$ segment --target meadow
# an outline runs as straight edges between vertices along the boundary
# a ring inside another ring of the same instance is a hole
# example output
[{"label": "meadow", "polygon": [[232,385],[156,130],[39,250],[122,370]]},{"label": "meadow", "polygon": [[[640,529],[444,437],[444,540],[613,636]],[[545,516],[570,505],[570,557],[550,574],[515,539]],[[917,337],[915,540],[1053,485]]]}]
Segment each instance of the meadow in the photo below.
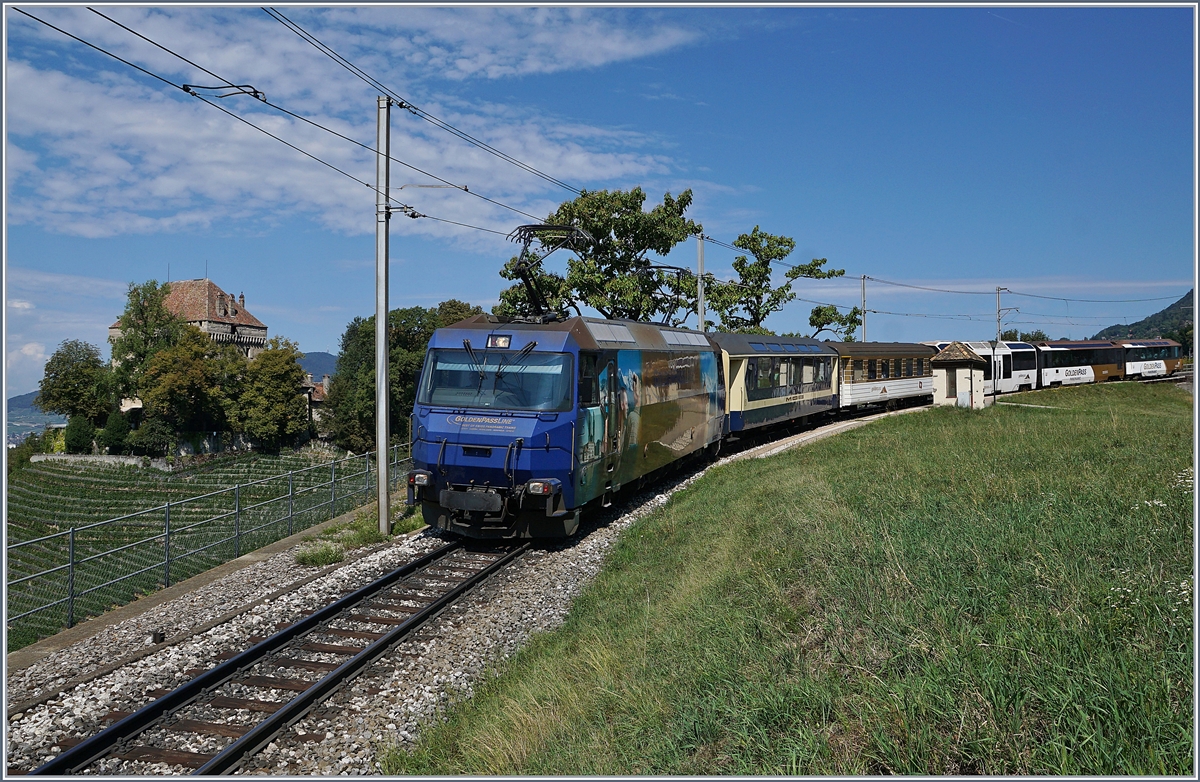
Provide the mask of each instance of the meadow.
[{"label": "meadow", "polygon": [[389,774],[596,775],[961,774],[1192,775],[1194,768],[1192,396],[1174,386],[1125,383],[1022,394],[1010,400],[1039,407],[995,406],[982,411],[939,408],[887,419],[771,458],[722,465],[627,530],[560,629],[537,636],[467,699],[455,695],[443,722],[427,726],[414,748],[383,747],[384,772]]}]

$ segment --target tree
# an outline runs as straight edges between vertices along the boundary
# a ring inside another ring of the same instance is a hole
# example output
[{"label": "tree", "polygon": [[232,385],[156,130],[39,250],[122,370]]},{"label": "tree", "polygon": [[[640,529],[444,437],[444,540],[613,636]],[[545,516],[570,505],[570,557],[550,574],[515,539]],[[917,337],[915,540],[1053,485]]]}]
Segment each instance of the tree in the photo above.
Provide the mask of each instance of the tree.
[{"label": "tree", "polygon": [[237,404],[240,429],[267,450],[277,450],[282,446],[293,442],[309,428],[307,396],[302,391],[305,374],[298,360],[303,357],[295,343],[276,336],[248,364],[242,392]]},{"label": "tree", "polygon": [[[373,317],[352,319],[342,336],[336,369],[326,401],[329,426],[335,443],[352,451],[364,452],[375,448],[375,321]],[[395,440],[408,435],[408,421],[415,399],[417,375],[422,366],[429,340],[435,329],[451,325],[473,315],[482,314],[482,308],[456,300],[447,300],[432,308],[413,307],[389,311],[389,397],[390,429]]]},{"label": "tree", "polygon": [[109,454],[118,454],[125,453],[128,447],[127,440],[131,431],[128,419],[119,411],[115,410],[109,413],[105,426],[97,435],[98,444],[107,449]]},{"label": "tree", "polygon": [[92,445],[95,434],[95,428],[87,417],[80,415],[70,417],[64,435],[64,439],[67,453],[76,454],[90,454],[92,450]]},{"label": "tree", "polygon": [[843,315],[834,305],[821,305],[813,308],[809,320],[810,326],[816,330],[809,337],[816,338],[818,334],[828,331],[842,341],[851,342],[856,341],[854,333],[862,324],[862,312],[860,308],[854,307]]},{"label": "tree", "polygon": [[1045,341],[1050,340],[1048,336],[1042,329],[1037,329],[1032,332],[1020,332],[1016,329],[1010,329],[1002,332],[1001,337],[1002,341],[1015,341],[1030,342]]},{"label": "tree", "polygon": [[[732,265],[739,278],[729,283],[718,283],[713,286],[711,297],[713,309],[720,315],[722,330],[738,333],[762,333],[766,318],[796,298],[791,285],[797,278],[824,279],[845,275],[843,269],[824,269],[827,259],[814,259],[809,263],[791,266],[785,273],[785,282],[777,288],[772,283],[772,264],[782,261],[795,249],[795,241],[789,237],[762,232],[757,224],[750,233],[740,235],[732,244],[750,254],[736,257]],[[813,316],[817,315],[817,309],[813,309]]]},{"label": "tree", "polygon": [[[535,314],[535,309],[525,286],[516,271],[516,265],[520,256],[513,256],[500,271],[500,276],[507,280],[517,281],[517,283],[501,291],[498,304],[493,307],[493,314],[505,317],[527,316]],[[582,314],[574,299],[570,284],[563,276],[543,268],[535,263],[532,270],[533,283],[551,310],[555,312],[565,312],[570,308],[574,308],[577,314]]]},{"label": "tree", "polygon": [[139,286],[130,282],[125,310],[119,319],[120,334],[109,339],[112,345],[113,373],[117,392],[124,397],[134,397],[138,394],[140,377],[146,364],[154,354],[177,343],[182,334],[185,323],[166,308],[165,300],[170,290],[169,284],[159,285],[156,280],[151,280]]},{"label": "tree", "polygon": [[63,341],[46,364],[43,377],[39,384],[39,392],[34,404],[43,411],[73,417],[84,417],[95,423],[102,422],[112,408],[110,396],[110,372],[101,359],[99,348],[89,343],[77,340]]},{"label": "tree", "polygon": [[[692,202],[692,191],[684,190],[677,199],[666,193],[662,202],[647,212],[642,209],[647,196],[639,186],[629,191],[582,191],[579,197],[564,203],[546,219],[548,224],[576,226],[588,232],[595,240],[591,246],[577,251],[577,258],[568,261],[565,282],[574,304],[592,307],[607,318],[626,318],[636,320],[653,320],[671,315],[679,308],[676,294],[669,288],[672,271],[648,269],[651,264],[650,253],[665,257],[675,245],[702,231],[702,226],[683,215]],[[519,300],[522,294],[510,293],[501,302]],[[557,291],[543,290],[548,300]]]},{"label": "tree", "polygon": [[[439,328],[444,327],[483,313],[482,307],[455,299],[449,299],[439,303],[434,310],[435,317]],[[420,349],[424,351],[424,344]]]},{"label": "tree", "polygon": [[176,344],[158,351],[146,362],[140,377],[138,390],[147,412],[171,425],[176,433],[219,430],[227,428],[227,413],[234,400],[229,398],[228,390],[220,388],[219,365],[212,358],[217,355],[229,355],[195,326],[185,324]]},{"label": "tree", "polygon": [[135,454],[157,456],[164,455],[173,448],[176,438],[171,426],[163,419],[152,416],[145,416],[139,426],[130,433],[127,439],[129,445]]}]

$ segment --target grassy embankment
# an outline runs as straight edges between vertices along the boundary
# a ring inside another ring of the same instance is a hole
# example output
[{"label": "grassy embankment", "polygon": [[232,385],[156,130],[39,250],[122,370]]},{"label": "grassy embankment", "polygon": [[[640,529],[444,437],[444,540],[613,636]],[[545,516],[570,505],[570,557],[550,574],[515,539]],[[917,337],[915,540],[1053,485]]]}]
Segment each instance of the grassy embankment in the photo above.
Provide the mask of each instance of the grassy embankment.
[{"label": "grassy embankment", "polygon": [[1191,397],[1175,387],[1124,384],[1024,394],[1012,400],[1059,409],[998,406],[979,413],[945,408],[891,418],[773,458],[741,461],[718,469],[626,532],[603,572],[575,605],[564,628],[535,639],[471,700],[452,707],[446,724],[429,728],[413,753],[395,749],[385,754],[385,773],[458,774],[1189,774],[1193,771]]}]

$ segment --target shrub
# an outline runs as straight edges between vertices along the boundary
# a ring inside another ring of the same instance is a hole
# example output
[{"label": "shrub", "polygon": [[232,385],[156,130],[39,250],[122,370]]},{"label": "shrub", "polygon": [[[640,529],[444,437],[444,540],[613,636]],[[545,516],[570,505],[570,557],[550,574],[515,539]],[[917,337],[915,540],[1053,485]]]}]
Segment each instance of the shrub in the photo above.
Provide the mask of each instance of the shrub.
[{"label": "shrub", "polygon": [[64,441],[67,453],[78,454],[91,453],[96,430],[86,417],[77,415],[70,418],[64,434]]},{"label": "shrub", "polygon": [[126,453],[128,446],[127,440],[131,430],[127,419],[120,411],[114,411],[109,414],[105,425],[98,435],[98,441],[101,446],[107,448],[109,453],[114,454]]},{"label": "shrub", "polygon": [[174,441],[174,433],[171,427],[162,419],[151,416],[145,418],[139,428],[131,432],[128,437],[128,442],[136,453],[140,455],[165,455]]}]

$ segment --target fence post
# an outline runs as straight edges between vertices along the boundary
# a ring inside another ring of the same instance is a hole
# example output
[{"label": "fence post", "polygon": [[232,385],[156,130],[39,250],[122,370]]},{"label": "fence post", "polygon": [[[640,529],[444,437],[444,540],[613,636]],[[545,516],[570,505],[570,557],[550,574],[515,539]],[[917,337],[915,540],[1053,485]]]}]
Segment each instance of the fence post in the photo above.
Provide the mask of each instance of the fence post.
[{"label": "fence post", "polygon": [[240,557],[240,484],[235,484],[235,558]]},{"label": "fence post", "polygon": [[288,530],[289,538],[293,533],[294,505],[294,498],[293,471],[288,471],[289,497]]},{"label": "fence post", "polygon": [[168,500],[165,506],[164,543],[164,588],[170,586],[170,573],[169,569],[170,557],[170,503]]},{"label": "fence post", "polygon": [[69,557],[68,580],[68,607],[67,628],[73,627],[74,601],[74,590],[75,528],[71,527],[69,533],[69,542],[68,551]]},{"label": "fence post", "polygon": [[371,485],[370,472],[370,463],[369,452],[363,454],[364,462],[364,492],[366,497],[370,496]]},{"label": "fence post", "polygon": [[336,517],[336,460],[331,462],[331,519]]}]

